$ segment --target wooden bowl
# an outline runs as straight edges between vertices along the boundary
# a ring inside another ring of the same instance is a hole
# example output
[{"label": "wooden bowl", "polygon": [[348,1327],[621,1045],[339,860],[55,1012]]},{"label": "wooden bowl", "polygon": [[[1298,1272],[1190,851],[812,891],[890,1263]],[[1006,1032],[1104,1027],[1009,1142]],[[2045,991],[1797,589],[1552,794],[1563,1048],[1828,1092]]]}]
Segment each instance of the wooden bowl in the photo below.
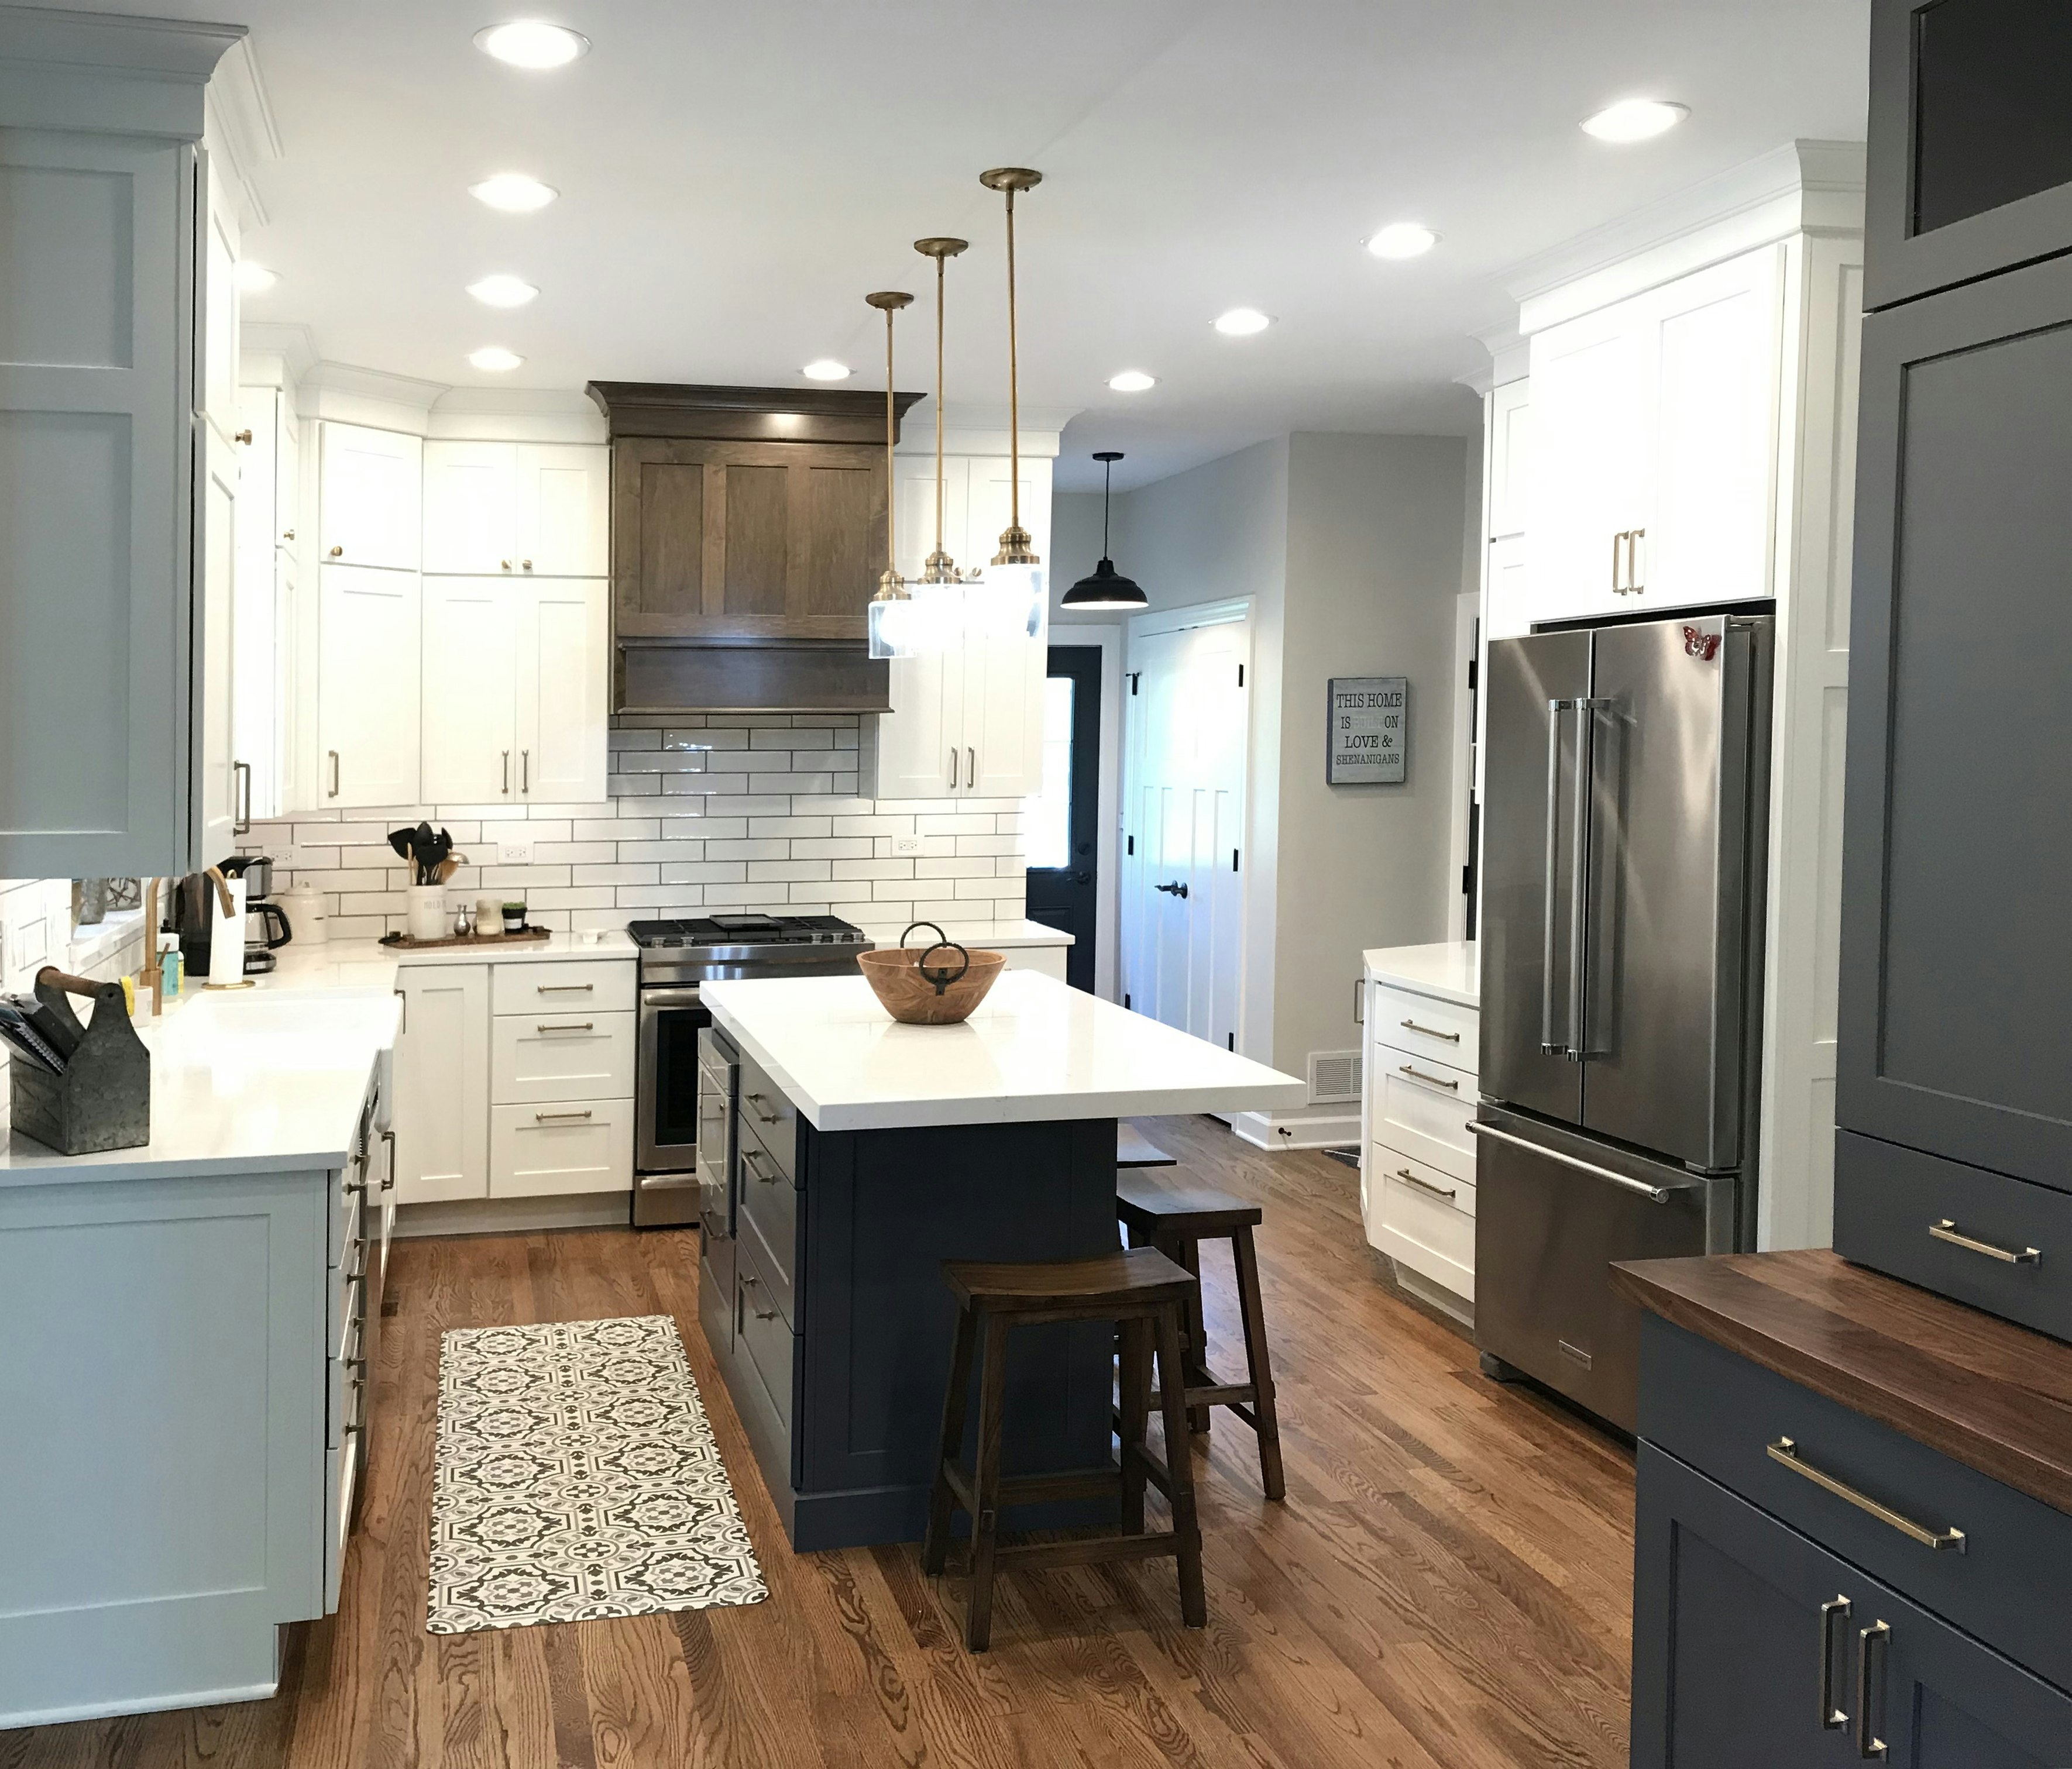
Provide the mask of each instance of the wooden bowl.
[{"label": "wooden bowl", "polygon": [[[911,1024],[943,1025],[962,1023],[984,999],[1006,963],[1004,953],[971,949],[968,970],[939,994],[934,983],[923,975],[916,965],[927,947],[902,947],[878,950],[858,954],[857,963],[879,1000],[897,1022]],[[929,962],[931,970],[956,970],[960,960],[956,950],[937,947]]]}]

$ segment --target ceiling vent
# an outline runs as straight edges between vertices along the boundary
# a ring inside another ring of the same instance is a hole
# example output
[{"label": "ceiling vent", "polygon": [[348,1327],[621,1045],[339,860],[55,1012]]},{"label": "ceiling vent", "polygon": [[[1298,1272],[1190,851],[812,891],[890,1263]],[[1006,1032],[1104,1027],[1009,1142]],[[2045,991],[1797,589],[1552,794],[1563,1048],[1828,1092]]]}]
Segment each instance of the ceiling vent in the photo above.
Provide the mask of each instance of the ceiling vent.
[{"label": "ceiling vent", "polygon": [[1359,1102],[1363,1087],[1363,1057],[1359,1049],[1338,1052],[1315,1052],[1309,1053],[1307,1073],[1309,1105]]}]

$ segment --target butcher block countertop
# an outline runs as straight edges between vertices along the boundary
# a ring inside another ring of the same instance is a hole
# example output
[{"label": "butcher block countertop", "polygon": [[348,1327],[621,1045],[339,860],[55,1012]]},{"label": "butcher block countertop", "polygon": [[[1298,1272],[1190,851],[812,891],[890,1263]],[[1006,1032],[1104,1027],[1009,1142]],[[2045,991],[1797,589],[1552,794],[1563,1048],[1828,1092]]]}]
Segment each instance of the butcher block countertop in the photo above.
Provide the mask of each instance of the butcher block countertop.
[{"label": "butcher block countertop", "polygon": [[1830,1250],[1807,1250],[1628,1262],[1614,1267],[1614,1287],[1638,1304],[1670,1321],[2055,1508],[2072,1513],[2072,1346],[1844,1261]]}]

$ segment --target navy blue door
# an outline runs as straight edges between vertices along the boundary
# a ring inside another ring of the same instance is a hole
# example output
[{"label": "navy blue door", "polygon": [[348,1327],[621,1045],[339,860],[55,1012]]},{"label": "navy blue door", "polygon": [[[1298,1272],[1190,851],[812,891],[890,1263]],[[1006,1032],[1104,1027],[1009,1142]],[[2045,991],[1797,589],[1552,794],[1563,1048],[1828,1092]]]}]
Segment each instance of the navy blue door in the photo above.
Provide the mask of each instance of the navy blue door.
[{"label": "navy blue door", "polygon": [[1024,835],[1030,847],[1026,910],[1029,918],[1074,935],[1067,955],[1067,979],[1071,986],[1090,991],[1094,988],[1098,893],[1097,840],[1101,653],[1098,646],[1054,645],[1049,648],[1044,737],[1043,791],[1030,802]]}]

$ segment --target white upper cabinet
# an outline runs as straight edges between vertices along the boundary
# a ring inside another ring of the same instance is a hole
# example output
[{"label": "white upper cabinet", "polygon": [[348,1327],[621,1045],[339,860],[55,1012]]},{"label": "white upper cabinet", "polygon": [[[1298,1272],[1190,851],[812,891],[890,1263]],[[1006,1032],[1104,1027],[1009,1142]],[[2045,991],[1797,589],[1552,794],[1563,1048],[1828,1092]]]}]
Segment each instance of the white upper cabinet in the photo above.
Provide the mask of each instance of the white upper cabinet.
[{"label": "white upper cabinet", "polygon": [[284,390],[265,385],[240,388],[237,408],[241,472],[237,495],[232,744],[240,779],[242,820],[278,816],[286,808],[296,556],[294,548],[298,494],[298,429],[291,399]]},{"label": "white upper cabinet", "polygon": [[593,445],[433,441],[424,445],[424,570],[474,575],[605,577],[609,570],[609,450]]},{"label": "white upper cabinet", "polygon": [[236,510],[240,465],[237,449],[208,423],[199,437],[202,470],[196,518],[200,529],[199,670],[197,673],[200,735],[195,780],[197,853],[215,863],[231,856],[245,821],[245,771],[236,766],[233,747],[236,646]]},{"label": "white upper cabinet", "polygon": [[[1013,480],[1007,458],[981,457],[969,460],[966,532],[969,556],[959,561],[967,566],[986,566],[999,550],[999,536],[1009,526]],[[1034,551],[1048,564],[1051,462],[1046,458],[1026,459],[1021,463],[1020,516],[1022,527],[1031,535]]]},{"label": "white upper cabinet", "polygon": [[516,589],[501,577],[434,576],[424,580],[422,609],[422,795],[430,803],[516,802],[518,780],[516,659],[518,646]]},{"label": "white upper cabinet", "polygon": [[[931,454],[894,456],[894,553],[902,577],[917,580],[935,543],[937,510],[935,461]],[[967,542],[971,459],[950,456],[942,464],[942,534],[944,548],[962,571],[975,564]]]},{"label": "white upper cabinet", "polygon": [[863,790],[882,799],[947,798],[956,794],[964,778],[964,653],[960,647],[946,652],[893,659],[890,664],[890,696],[895,712],[870,718],[862,735]]},{"label": "white upper cabinet", "polygon": [[1569,619],[1766,597],[1773,593],[1770,552],[1778,438],[1783,247],[1770,245],[1534,335],[1531,343],[1531,499],[1527,523],[1532,620]]},{"label": "white upper cabinet", "polygon": [[1518,380],[1493,388],[1487,406],[1490,436],[1490,477],[1486,538],[1495,541],[1522,534],[1527,528],[1531,482],[1531,406],[1529,380]]},{"label": "white upper cabinet", "polygon": [[1047,673],[1047,647],[1040,638],[976,638],[966,646],[964,659],[963,726],[965,750],[962,792],[980,798],[1018,798],[1040,788],[1043,684]]},{"label": "white upper cabinet", "polygon": [[608,585],[603,579],[564,579],[515,585],[520,601],[516,688],[520,797],[532,803],[596,804],[607,798],[609,637]]},{"label": "white upper cabinet", "polygon": [[312,798],[316,807],[332,808],[411,805],[420,801],[420,582],[417,573],[327,564],[321,568],[318,616],[318,775]]},{"label": "white upper cabinet", "polygon": [[419,568],[421,546],[422,441],[418,437],[328,421],[323,425],[320,463],[319,553],[322,563],[413,571]]}]

